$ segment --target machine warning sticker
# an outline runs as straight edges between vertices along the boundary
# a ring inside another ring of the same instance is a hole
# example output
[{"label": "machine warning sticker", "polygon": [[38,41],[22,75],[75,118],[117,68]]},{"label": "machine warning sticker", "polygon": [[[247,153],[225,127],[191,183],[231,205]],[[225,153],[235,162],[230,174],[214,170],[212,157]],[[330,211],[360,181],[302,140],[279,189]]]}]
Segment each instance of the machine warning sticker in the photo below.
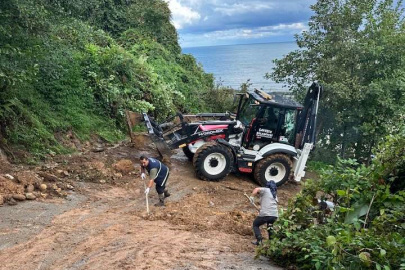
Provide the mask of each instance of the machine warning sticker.
[{"label": "machine warning sticker", "polygon": [[256,134],[256,137],[259,138],[263,137],[264,138],[273,138],[273,132],[272,130],[264,129],[260,128]]}]

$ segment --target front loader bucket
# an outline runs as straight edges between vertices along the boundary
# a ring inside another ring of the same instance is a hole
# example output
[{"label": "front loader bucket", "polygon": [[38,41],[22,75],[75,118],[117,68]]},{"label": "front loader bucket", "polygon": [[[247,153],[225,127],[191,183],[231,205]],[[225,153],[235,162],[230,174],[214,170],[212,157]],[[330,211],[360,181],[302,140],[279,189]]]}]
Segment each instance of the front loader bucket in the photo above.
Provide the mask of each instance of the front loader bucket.
[{"label": "front loader bucket", "polygon": [[140,146],[138,141],[145,142],[143,138],[142,139],[138,138],[146,135],[142,133],[133,132],[133,127],[137,125],[141,124],[141,122],[145,122],[145,124],[148,130],[148,136],[154,144],[163,160],[164,161],[169,161],[172,154],[171,150],[161,136],[161,134],[158,129],[160,128],[153,123],[150,119],[147,114],[141,114],[129,111],[126,111],[127,123],[129,131],[129,134],[131,138],[131,142],[135,145]]},{"label": "front loader bucket", "polygon": [[143,113],[143,117],[147,128],[148,129],[148,133],[150,137],[155,145],[159,153],[165,162],[166,161],[170,161],[170,157],[172,154],[171,150],[164,140],[161,133],[158,129],[158,126],[154,125],[151,121],[146,113]]}]

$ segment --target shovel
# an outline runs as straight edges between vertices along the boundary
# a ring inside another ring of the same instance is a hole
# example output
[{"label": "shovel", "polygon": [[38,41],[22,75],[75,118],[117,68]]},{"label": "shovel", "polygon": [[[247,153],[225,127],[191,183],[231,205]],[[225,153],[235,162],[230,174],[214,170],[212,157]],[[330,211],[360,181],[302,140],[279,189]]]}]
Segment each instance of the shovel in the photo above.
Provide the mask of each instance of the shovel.
[{"label": "shovel", "polygon": [[[148,198],[148,194],[145,194],[146,200],[146,202],[147,214],[150,215],[149,208]],[[146,190],[146,186],[145,182],[143,182],[144,186],[144,190]]]}]

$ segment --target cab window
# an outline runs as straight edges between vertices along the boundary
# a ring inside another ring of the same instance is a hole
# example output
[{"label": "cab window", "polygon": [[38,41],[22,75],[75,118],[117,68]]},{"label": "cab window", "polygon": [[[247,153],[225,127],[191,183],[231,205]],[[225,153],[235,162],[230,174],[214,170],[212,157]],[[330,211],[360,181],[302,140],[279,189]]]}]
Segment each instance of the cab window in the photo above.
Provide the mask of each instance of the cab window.
[{"label": "cab window", "polygon": [[296,110],[285,109],[285,117],[284,122],[281,128],[280,138],[280,142],[288,142],[288,143],[293,145],[294,144],[295,136],[295,124],[296,114]]},{"label": "cab window", "polygon": [[256,116],[261,107],[259,102],[254,99],[251,97],[245,101],[240,111],[239,120],[246,126],[250,124],[251,122]]}]

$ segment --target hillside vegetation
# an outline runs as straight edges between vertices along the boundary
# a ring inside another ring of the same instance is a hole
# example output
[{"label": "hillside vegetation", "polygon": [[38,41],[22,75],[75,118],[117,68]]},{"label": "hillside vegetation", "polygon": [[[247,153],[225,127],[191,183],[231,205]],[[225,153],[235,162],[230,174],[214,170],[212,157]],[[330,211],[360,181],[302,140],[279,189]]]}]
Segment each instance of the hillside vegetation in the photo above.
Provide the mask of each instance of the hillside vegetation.
[{"label": "hillside vegetation", "polygon": [[31,152],[36,157],[41,157],[48,152],[60,153],[67,151],[55,138],[55,134],[70,132],[81,139],[87,139],[94,133],[107,140],[122,138],[125,128],[124,113],[126,109],[137,111],[151,111],[158,119],[164,119],[178,110],[192,112],[211,109],[210,102],[204,100],[208,92],[214,90],[213,76],[204,72],[202,68],[191,55],[181,54],[176,30],[170,21],[170,11],[164,0],[95,0],[83,1],[19,0],[6,0],[0,2],[0,147],[10,154],[17,149]]},{"label": "hillside vegetation", "polygon": [[295,37],[298,49],[275,61],[276,67],[268,76],[279,82],[285,82],[298,97],[305,95],[307,86],[312,81],[317,80],[324,86],[317,127],[319,138],[316,152],[318,160],[334,163],[338,154],[342,158],[353,158],[369,164],[373,149],[386,135],[394,133],[398,124],[405,124],[405,14],[403,1],[381,0],[318,0],[312,7],[313,14],[308,24],[308,29]]},{"label": "hillside vegetation", "polygon": [[[317,80],[325,87],[319,109],[318,139],[315,157],[319,162],[312,168],[320,168],[320,181],[307,180],[301,193],[290,201],[288,208],[274,225],[275,232],[270,240],[259,252],[284,265],[294,265],[299,269],[325,269],[329,270],[358,269],[405,269],[405,53],[405,14],[402,1],[382,0],[319,0],[311,7],[314,13],[308,24],[308,29],[295,37],[299,49],[276,61],[276,68],[268,76],[278,81],[286,82],[297,96],[302,96],[305,92],[304,86],[310,81]],[[333,209],[328,209],[325,202],[321,203],[317,200],[333,202]],[[328,162],[334,165],[324,166],[321,162]]]},{"label": "hillside vegetation", "polygon": [[[321,170],[321,179],[317,181],[308,180],[300,194],[291,200],[287,209],[275,224],[275,232],[271,240],[262,247],[260,253],[268,256],[282,265],[295,265],[300,269],[375,269],[380,270],[405,269],[405,130],[401,129],[397,135],[391,135],[386,137],[376,150],[376,157],[370,166],[359,164],[354,160],[341,160],[334,166],[328,166]],[[328,200],[334,203],[334,209],[331,211],[319,205],[317,199]]]}]

